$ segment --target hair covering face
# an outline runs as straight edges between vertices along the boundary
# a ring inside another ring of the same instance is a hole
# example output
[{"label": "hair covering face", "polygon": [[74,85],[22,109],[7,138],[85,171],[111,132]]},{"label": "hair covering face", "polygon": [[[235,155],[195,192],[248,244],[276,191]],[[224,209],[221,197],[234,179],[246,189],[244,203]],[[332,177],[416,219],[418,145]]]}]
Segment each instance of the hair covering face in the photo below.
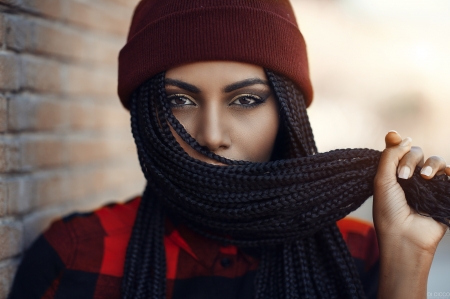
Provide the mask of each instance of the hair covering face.
[{"label": "hair covering face", "polygon": [[297,24],[293,9],[288,0],[191,0],[187,1],[177,0],[146,0],[139,3],[134,13],[126,45],[121,50],[119,56],[119,70],[118,93],[123,104],[128,110],[131,93],[145,81],[156,74],[182,64],[200,61],[238,61],[257,65],[270,69],[291,79],[301,91],[308,107],[312,100],[313,93],[310,77],[305,42]]},{"label": "hair covering face", "polygon": [[[260,251],[262,260],[255,277],[255,299],[317,298],[366,298],[353,260],[335,222],[360,206],[373,192],[373,182],[381,152],[367,149],[342,149],[324,153],[317,153],[304,102],[300,93],[291,81],[265,70],[280,106],[280,118],[286,139],[279,159],[259,163],[229,160],[209,151],[188,134],[172,113],[164,86],[164,73],[155,76],[134,93],[131,103],[131,122],[142,171],[147,179],[147,183],[128,248],[123,281],[123,299],[148,298],[165,299],[166,271],[163,238],[165,216],[183,222],[194,231],[211,239],[243,247],[252,247]],[[450,227],[450,184],[447,176],[438,176],[428,181],[422,180],[417,168],[414,175],[410,180],[400,180],[409,205]],[[229,166],[212,165],[189,156],[177,142],[170,127],[191,147],[205,156]]]}]

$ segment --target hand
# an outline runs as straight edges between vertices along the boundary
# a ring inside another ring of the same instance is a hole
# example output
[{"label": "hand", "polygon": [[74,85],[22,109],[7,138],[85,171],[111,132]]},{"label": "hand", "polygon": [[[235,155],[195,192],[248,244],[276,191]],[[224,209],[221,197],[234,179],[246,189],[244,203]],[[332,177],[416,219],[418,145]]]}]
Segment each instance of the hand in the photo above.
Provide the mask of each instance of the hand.
[{"label": "hand", "polygon": [[407,204],[403,190],[397,181],[397,176],[401,179],[407,179],[412,176],[416,166],[422,167],[421,175],[423,179],[428,180],[439,174],[445,174],[450,175],[450,168],[441,157],[433,156],[424,161],[424,156],[421,148],[411,146],[411,138],[402,139],[398,132],[392,131],[385,136],[386,148],[381,157],[377,173],[374,182],[374,193],[373,214],[374,222],[381,248],[386,245],[390,251],[394,247],[402,246],[418,253],[428,252],[434,255],[437,246],[444,235],[447,227],[431,218],[420,215]]}]

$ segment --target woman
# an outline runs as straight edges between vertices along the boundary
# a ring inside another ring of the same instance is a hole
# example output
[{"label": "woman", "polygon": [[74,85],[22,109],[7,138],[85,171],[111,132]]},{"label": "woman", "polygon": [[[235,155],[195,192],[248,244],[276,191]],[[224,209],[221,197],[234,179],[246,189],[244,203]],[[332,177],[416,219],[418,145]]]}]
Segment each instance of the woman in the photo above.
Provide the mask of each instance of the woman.
[{"label": "woman", "polygon": [[[17,274],[10,298],[359,298],[375,295],[363,281],[378,261],[370,262],[371,268],[361,274],[335,223],[360,205],[373,191],[374,197],[374,220],[380,249],[378,298],[425,298],[427,277],[435,250],[446,229],[448,210],[431,214],[434,218],[422,216],[410,208],[396,177],[422,185],[413,199],[425,194],[421,190],[448,190],[448,178],[438,175],[450,172],[443,159],[433,156],[424,162],[421,148],[412,147],[410,138],[402,139],[397,132],[388,132],[384,154],[368,150],[343,150],[322,154],[317,153],[306,110],[312,99],[305,45],[288,1],[258,0],[189,0],[147,0],[140,3],[135,12],[128,40],[119,57],[119,97],[131,113],[131,123],[142,169],[148,182],[143,196],[121,205],[112,205],[84,215],[73,215],[56,222],[35,243],[27,253]],[[421,212],[435,212],[440,203],[433,202],[430,207],[415,206]],[[421,166],[421,179],[412,171]],[[408,195],[418,188],[405,187]]]}]

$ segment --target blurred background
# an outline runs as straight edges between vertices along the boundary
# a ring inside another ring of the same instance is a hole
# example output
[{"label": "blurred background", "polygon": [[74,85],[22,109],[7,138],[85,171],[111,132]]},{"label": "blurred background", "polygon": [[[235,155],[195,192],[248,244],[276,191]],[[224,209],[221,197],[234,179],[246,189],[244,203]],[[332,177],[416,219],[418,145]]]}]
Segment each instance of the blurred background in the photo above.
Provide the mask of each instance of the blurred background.
[{"label": "blurred background", "polygon": [[[446,121],[450,113],[450,1],[444,0],[376,0],[295,0],[291,2],[295,8],[298,23],[307,43],[311,75],[315,93],[314,102],[308,110],[319,151],[326,151],[338,148],[369,148],[384,150],[384,135],[390,130],[396,130],[404,137],[411,136],[414,145],[422,147],[426,157],[440,154],[450,165],[450,129]],[[438,248],[429,277],[428,290],[429,298],[450,298],[450,287],[448,280],[450,265],[450,234],[446,233]],[[368,200],[353,216],[372,221],[372,201]]]},{"label": "blurred background", "polygon": [[[5,298],[22,253],[36,237],[54,219],[75,210],[88,211],[108,202],[123,201],[142,192],[144,185],[129,127],[129,114],[122,107],[116,95],[117,77],[117,55],[124,42],[136,0],[0,0],[0,299]],[[425,155],[441,155],[450,163],[450,131],[445,120],[450,111],[450,28],[450,2],[446,0],[395,0],[291,0],[296,12],[298,23],[307,43],[315,98],[309,112],[318,147],[321,152],[337,148],[371,148],[383,150],[385,133],[393,129],[423,148]],[[450,267],[450,237],[446,236],[439,247],[429,278],[429,298],[447,298],[441,293],[450,291],[445,278]],[[353,215],[371,221],[371,200]]]}]

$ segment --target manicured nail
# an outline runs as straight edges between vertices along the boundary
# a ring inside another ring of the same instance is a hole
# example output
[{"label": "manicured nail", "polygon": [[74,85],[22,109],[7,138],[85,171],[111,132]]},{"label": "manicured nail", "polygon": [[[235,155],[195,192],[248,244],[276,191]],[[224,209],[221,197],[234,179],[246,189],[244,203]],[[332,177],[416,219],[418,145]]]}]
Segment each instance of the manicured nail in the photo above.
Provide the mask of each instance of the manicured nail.
[{"label": "manicured nail", "polygon": [[400,170],[398,177],[402,179],[408,179],[411,172],[411,169],[407,166],[403,166]]},{"label": "manicured nail", "polygon": [[393,130],[389,130],[388,133],[392,132],[395,133],[399,134],[397,131]]},{"label": "manicured nail", "polygon": [[400,146],[405,146],[409,145],[412,141],[413,140],[409,137],[406,137],[400,144]]},{"label": "manicured nail", "polygon": [[432,172],[432,168],[429,166],[425,166],[427,167],[422,168],[421,173],[422,174],[426,176],[430,176]]}]

